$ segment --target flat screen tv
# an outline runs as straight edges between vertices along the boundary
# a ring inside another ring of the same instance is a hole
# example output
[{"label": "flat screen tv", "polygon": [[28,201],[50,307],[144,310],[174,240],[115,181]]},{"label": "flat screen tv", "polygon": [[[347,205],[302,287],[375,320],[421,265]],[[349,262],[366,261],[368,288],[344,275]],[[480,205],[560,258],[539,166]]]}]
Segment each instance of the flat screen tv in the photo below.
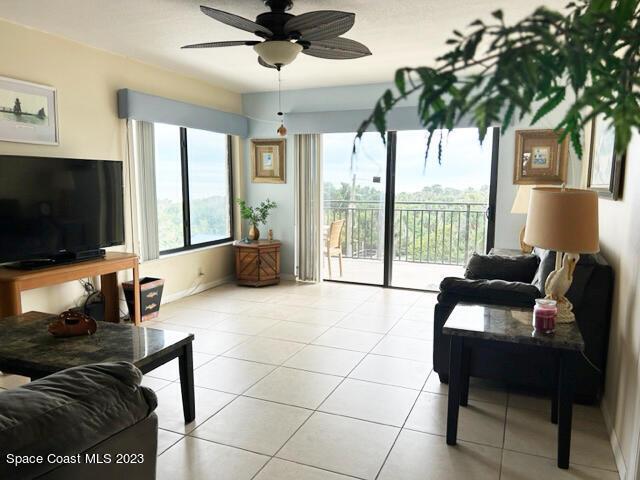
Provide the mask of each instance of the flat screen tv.
[{"label": "flat screen tv", "polygon": [[25,268],[33,268],[53,263],[75,261],[104,254],[102,248],[124,244],[123,174],[121,162],[77,159],[0,155],[0,263],[17,262]]}]

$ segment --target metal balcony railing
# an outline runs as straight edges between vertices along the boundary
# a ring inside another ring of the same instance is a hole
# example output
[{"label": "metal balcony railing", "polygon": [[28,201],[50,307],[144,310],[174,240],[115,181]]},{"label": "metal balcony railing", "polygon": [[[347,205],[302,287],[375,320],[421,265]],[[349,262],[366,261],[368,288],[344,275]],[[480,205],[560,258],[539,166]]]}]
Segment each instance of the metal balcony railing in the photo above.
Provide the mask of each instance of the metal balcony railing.
[{"label": "metal balcony railing", "polygon": [[[472,252],[484,252],[487,230],[486,203],[477,202],[414,202],[396,201],[394,212],[394,233],[393,258],[398,261],[452,265],[465,265]],[[333,220],[345,219],[345,224],[341,237],[343,255],[348,258],[373,259],[382,260],[384,248],[384,203],[364,201],[332,200],[324,203],[325,225],[330,225]]]}]

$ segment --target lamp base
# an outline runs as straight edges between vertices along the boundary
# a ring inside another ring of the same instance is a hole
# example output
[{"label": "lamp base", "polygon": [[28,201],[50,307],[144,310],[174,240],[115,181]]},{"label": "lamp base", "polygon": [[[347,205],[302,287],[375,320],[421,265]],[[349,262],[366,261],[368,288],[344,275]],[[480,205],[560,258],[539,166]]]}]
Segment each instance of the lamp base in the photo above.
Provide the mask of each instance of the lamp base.
[{"label": "lamp base", "polygon": [[571,323],[575,321],[575,315],[572,310],[573,306],[571,302],[564,296],[558,299],[553,297],[552,295],[546,295],[545,298],[550,299],[556,300],[557,304],[558,314],[557,312],[556,323]]},{"label": "lamp base", "polygon": [[523,225],[520,231],[519,239],[520,247],[522,253],[529,254],[533,251],[533,247],[532,246],[527,244],[524,240],[525,230],[526,226],[524,225]]}]

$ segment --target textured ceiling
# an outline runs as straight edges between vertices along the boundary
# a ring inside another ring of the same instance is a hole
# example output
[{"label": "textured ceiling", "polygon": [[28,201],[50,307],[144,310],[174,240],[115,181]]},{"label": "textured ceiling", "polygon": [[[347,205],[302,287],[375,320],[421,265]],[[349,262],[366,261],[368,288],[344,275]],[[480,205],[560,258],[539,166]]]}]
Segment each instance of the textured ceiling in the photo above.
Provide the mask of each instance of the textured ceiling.
[{"label": "textured ceiling", "polygon": [[[180,45],[208,41],[252,39],[252,35],[214,21],[199,12],[199,5],[203,4],[253,19],[267,9],[260,0],[40,0],[1,0],[0,17],[15,22],[201,79],[240,93],[273,90],[276,82],[275,72],[259,66],[255,52],[249,47],[201,50],[180,50]],[[411,65],[427,64],[443,51],[444,41],[454,28],[462,28],[476,18],[487,18],[492,10],[503,7],[508,20],[515,20],[531,12],[536,5],[542,3],[557,8],[563,7],[567,0],[549,0],[536,2],[521,0],[297,0],[290,13],[298,14],[314,10],[343,10],[357,13],[355,26],[346,36],[366,44],[374,54],[370,57],[354,60],[326,60],[300,55],[293,64],[283,69],[283,88],[289,89],[373,83],[390,81],[396,68]]]}]

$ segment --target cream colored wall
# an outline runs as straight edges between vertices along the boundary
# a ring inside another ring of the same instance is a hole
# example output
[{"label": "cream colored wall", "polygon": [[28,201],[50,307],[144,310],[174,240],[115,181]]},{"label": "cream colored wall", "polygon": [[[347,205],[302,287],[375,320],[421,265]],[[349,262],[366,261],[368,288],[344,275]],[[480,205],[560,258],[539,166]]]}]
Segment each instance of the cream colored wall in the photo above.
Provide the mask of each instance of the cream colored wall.
[{"label": "cream colored wall", "polygon": [[[117,118],[116,91],[121,88],[129,88],[156,95],[240,114],[242,108],[240,95],[191,78],[38,31],[0,20],[0,75],[53,86],[57,89],[60,146],[46,146],[0,142],[0,154],[6,154],[126,160],[126,124]],[[228,277],[233,271],[231,246],[222,246],[145,263],[141,269],[141,275],[160,276],[166,279],[165,294],[173,297],[198,285],[211,285]],[[83,294],[76,281],[55,287],[31,291],[23,293],[23,309],[53,312],[60,311],[72,305]],[[239,161],[239,142],[235,141],[234,167],[236,179],[242,178]],[[241,182],[236,181],[236,195],[240,194]],[[200,270],[204,273],[204,277],[197,277]]]},{"label": "cream colored wall", "polygon": [[628,150],[623,199],[619,201],[601,199],[599,203],[601,249],[615,270],[615,287],[605,395],[602,408],[609,427],[613,429],[613,443],[618,459],[623,461],[627,479],[632,480],[636,475],[640,413],[640,375],[639,370],[640,348],[640,187],[637,182],[640,177],[640,135],[636,133]]}]

